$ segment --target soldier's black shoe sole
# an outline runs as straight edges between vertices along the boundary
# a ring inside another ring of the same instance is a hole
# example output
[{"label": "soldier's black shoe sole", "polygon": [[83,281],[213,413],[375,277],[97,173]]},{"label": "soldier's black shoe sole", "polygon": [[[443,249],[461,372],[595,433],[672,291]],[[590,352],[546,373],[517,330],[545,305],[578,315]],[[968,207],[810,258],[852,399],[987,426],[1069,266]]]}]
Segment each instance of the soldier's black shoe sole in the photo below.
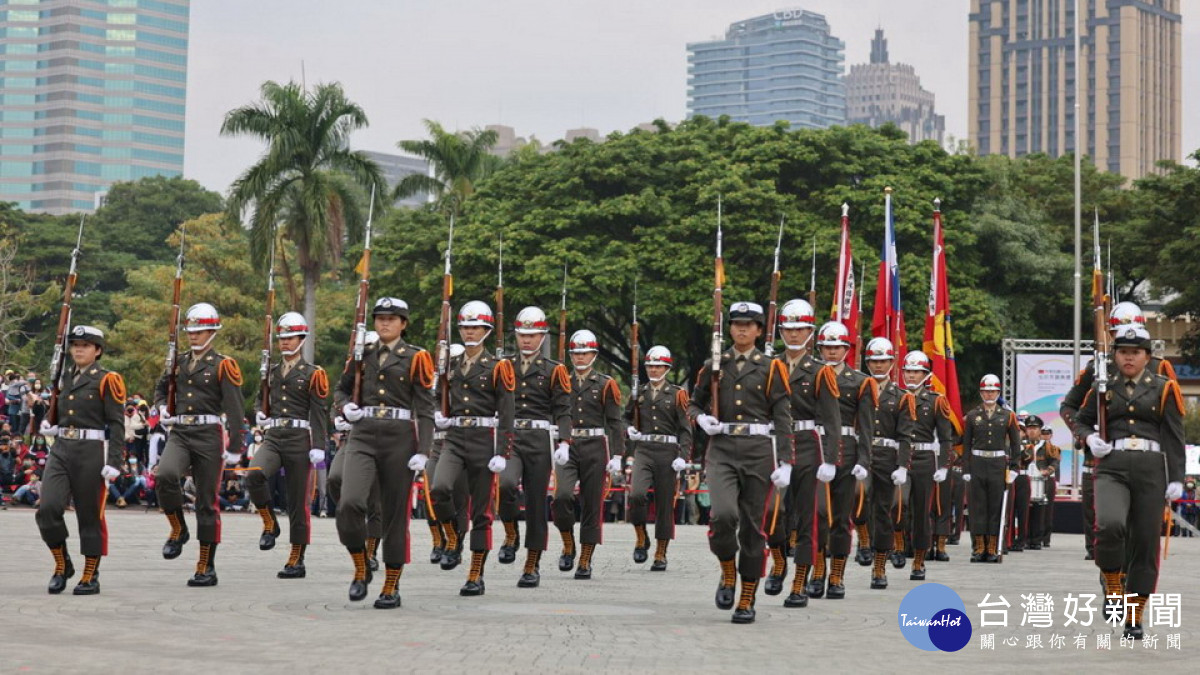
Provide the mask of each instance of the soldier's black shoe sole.
[{"label": "soldier's black shoe sole", "polygon": [[592,568],[580,566],[576,570],[574,576],[575,579],[592,579]]},{"label": "soldier's black shoe sole", "polygon": [[277,578],[283,579],[304,578],[306,577],[306,570],[304,564],[293,566],[286,566],[277,573]]},{"label": "soldier's black shoe sole", "polygon": [[786,578],[786,567],[782,576],[768,575],[764,583],[764,592],[766,595],[773,596],[781,594],[784,582]]},{"label": "soldier's black shoe sole", "polygon": [[654,572],[665,571],[667,570],[667,560],[655,560],[650,567],[650,571]]},{"label": "soldier's black shoe sole", "polygon": [[460,596],[467,596],[471,597],[476,596],[481,596],[485,594],[485,586],[484,581],[481,579],[477,581],[468,581],[460,588]]},{"label": "soldier's black shoe sole", "polygon": [[855,561],[861,566],[870,566],[873,561],[873,556],[870,548],[866,547],[858,547],[855,557]]},{"label": "soldier's black shoe sole", "polygon": [[735,624],[749,624],[755,622],[755,611],[753,608],[747,609],[742,609],[740,608],[735,610],[731,618],[731,622]]},{"label": "soldier's black shoe sole", "polygon": [[540,573],[527,573],[523,574],[518,581],[517,586],[521,588],[534,588],[540,586]]},{"label": "soldier's black shoe sole", "polygon": [[210,567],[203,573],[198,573],[186,582],[189,587],[210,587],[218,585],[218,579],[214,568]]},{"label": "soldier's black shoe sole", "polygon": [[393,609],[401,607],[401,596],[397,593],[387,595],[381,593],[374,602],[374,608],[379,609]]},{"label": "soldier's black shoe sole", "polygon": [[924,581],[926,577],[926,573],[925,570],[913,570],[910,574],[910,580],[917,581]]},{"label": "soldier's black shoe sole", "polygon": [[907,560],[905,554],[901,552],[894,551],[890,553],[891,565],[897,569],[902,569],[905,567]]},{"label": "soldier's black shoe sole", "polygon": [[93,579],[92,581],[87,583],[81,582],[74,587],[73,591],[73,595],[95,595],[100,593],[100,587],[97,579]]},{"label": "soldier's black shoe sole", "polygon": [[461,551],[446,549],[443,554],[440,563],[440,568],[447,571],[455,569],[461,562]]},{"label": "soldier's black shoe sole", "polygon": [[886,576],[882,577],[874,577],[871,579],[870,586],[871,589],[878,589],[880,590],[888,588],[888,581]]},{"label": "soldier's black shoe sole", "polygon": [[826,599],[843,599],[845,596],[845,587],[841,584],[834,584],[830,583],[826,593]]},{"label": "soldier's black shoe sole", "polygon": [[807,606],[809,598],[806,594],[791,593],[784,601],[783,606],[789,608],[802,608]]}]

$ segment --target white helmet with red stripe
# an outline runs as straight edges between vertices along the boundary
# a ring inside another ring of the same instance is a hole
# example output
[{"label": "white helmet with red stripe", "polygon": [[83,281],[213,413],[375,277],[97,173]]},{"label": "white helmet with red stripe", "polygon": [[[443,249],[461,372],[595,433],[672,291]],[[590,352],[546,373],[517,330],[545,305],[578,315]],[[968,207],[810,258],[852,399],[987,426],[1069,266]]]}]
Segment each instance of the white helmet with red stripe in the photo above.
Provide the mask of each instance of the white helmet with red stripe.
[{"label": "white helmet with red stripe", "polygon": [[818,346],[837,346],[850,347],[849,336],[849,330],[845,325],[838,321],[831,321],[822,325],[818,333],[817,342]]},{"label": "white helmet with red stripe", "polygon": [[995,374],[986,374],[981,380],[979,386],[979,391],[1001,391],[1001,381]]},{"label": "white helmet with red stripe", "polygon": [[457,315],[457,322],[459,327],[478,326],[483,326],[490,329],[494,327],[494,317],[490,306],[481,301],[473,300],[464,304]]},{"label": "white helmet with red stripe", "polygon": [[186,332],[196,332],[210,330],[220,330],[222,326],[219,314],[214,306],[208,303],[198,303],[189,308],[186,314],[184,327]]},{"label": "white helmet with red stripe", "polygon": [[[670,350],[664,346],[656,345],[646,352],[645,366],[660,366],[669,369],[673,366],[672,356]],[[665,379],[665,370],[662,375],[656,378],[650,375],[650,380],[655,384]]]},{"label": "white helmet with red stripe", "polygon": [[517,334],[527,334],[548,333],[549,326],[545,312],[541,309],[535,306],[527,306],[518,313],[514,322],[514,329]]},{"label": "white helmet with red stripe", "polygon": [[909,384],[906,378],[906,384],[907,388],[914,391],[924,386],[932,376],[932,365],[930,360],[924,352],[919,350],[913,350],[906,355],[902,366],[902,371],[924,372],[924,377],[918,382]]},{"label": "white helmet with red stripe", "polygon": [[868,361],[883,361],[895,359],[895,349],[893,344],[889,339],[882,337],[875,337],[867,345],[865,352],[865,359]]},{"label": "white helmet with red stripe", "polygon": [[1132,302],[1124,301],[1116,304],[1111,311],[1109,318],[1109,329],[1115,336],[1119,331],[1127,326],[1134,325],[1145,326],[1145,317],[1142,311],[1138,305]]},{"label": "white helmet with red stripe", "polygon": [[569,344],[569,352],[576,353],[598,352],[598,340],[596,336],[592,331],[584,329],[577,331],[570,337]]},{"label": "white helmet with red stripe", "polygon": [[276,337],[282,338],[298,336],[305,337],[309,334],[309,331],[306,320],[303,315],[297,312],[287,312],[279,317],[276,326]]},{"label": "white helmet with red stripe", "polygon": [[802,299],[792,299],[785,303],[779,311],[778,318],[778,324],[780,328],[792,329],[815,328],[815,313],[810,303]]}]

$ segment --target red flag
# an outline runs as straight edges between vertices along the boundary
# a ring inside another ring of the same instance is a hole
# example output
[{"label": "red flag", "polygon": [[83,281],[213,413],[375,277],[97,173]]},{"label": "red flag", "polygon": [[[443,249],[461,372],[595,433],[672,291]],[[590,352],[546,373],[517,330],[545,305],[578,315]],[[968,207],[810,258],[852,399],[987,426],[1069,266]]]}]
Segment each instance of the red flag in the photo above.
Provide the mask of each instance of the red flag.
[{"label": "red flag", "polygon": [[956,430],[962,433],[963,415],[958,383],[952,336],[950,307],[947,284],[943,232],[939,200],[935,200],[933,261],[931,273],[931,283],[924,334],[924,349],[932,364],[931,386],[946,396],[953,412]]},{"label": "red flag", "polygon": [[853,367],[858,363],[856,346],[859,338],[860,310],[858,292],[856,294],[854,270],[849,231],[848,204],[842,204],[841,239],[835,292],[831,312],[831,321],[840,321],[849,331],[848,339],[851,345],[844,361]]},{"label": "red flag", "polygon": [[885,337],[894,344],[896,357],[891,374],[892,380],[902,385],[901,366],[904,356],[908,351],[907,346],[903,313],[900,301],[900,292],[894,222],[891,199],[891,189],[887,188],[885,200],[885,233],[879,269],[871,331],[873,337]]}]

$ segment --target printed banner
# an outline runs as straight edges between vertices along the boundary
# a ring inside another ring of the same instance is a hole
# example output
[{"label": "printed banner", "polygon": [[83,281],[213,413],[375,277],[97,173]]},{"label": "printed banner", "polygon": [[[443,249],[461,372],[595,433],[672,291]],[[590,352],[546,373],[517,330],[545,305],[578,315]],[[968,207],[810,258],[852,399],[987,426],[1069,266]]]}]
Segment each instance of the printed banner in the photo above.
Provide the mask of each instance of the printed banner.
[{"label": "printed banner", "polygon": [[[1072,475],[1076,460],[1070,431],[1059,413],[1061,401],[1073,384],[1076,376],[1072,368],[1073,355],[1069,353],[1025,353],[1016,355],[1016,372],[1014,385],[1014,411],[1024,411],[1039,417],[1053,430],[1052,442],[1062,449],[1060,485],[1071,485],[1076,477]],[[1080,369],[1085,368],[1091,360],[1091,354],[1081,354]]]}]

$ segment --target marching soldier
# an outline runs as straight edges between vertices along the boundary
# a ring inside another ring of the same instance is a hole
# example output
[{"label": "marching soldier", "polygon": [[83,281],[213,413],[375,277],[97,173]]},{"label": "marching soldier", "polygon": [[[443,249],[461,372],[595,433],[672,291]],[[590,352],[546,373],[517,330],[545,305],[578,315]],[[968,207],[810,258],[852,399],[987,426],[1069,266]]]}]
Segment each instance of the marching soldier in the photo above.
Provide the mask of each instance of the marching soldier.
[{"label": "marching soldier", "polygon": [[[1159,567],[1159,544],[1164,508],[1182,495],[1185,458],[1182,419],[1184,405],[1177,382],[1149,371],[1151,343],[1149,333],[1142,326],[1127,326],[1114,340],[1116,370],[1109,375],[1102,401],[1098,386],[1086,394],[1074,424],[1074,434],[1085,442],[1096,459],[1095,478],[1096,531],[1095,560],[1101,572],[1106,596],[1128,597],[1124,634],[1127,638],[1143,638],[1141,620],[1145,602],[1157,586]],[[1097,407],[1103,403],[1107,419],[1099,433],[1092,430],[1101,420]],[[1124,566],[1129,576],[1121,573]]]},{"label": "marching soldier", "polygon": [[352,427],[343,451],[341,498],[337,511],[337,526],[340,540],[350,554],[356,571],[348,592],[350,601],[360,601],[366,597],[372,577],[366,558],[367,520],[369,496],[377,481],[382,511],[382,551],[387,577],[374,607],[388,610],[402,605],[397,588],[403,569],[410,559],[409,520],[413,472],[424,470],[432,437],[434,366],[428,351],[405,342],[404,337],[409,321],[409,306],[402,300],[385,296],[376,302],[371,313],[379,341],[366,345],[361,363],[361,404],[353,400],[356,363],[350,359],[335,391],[335,407]]},{"label": "marching soldier", "polygon": [[[935,492],[950,492],[945,481],[949,472],[946,464],[952,456],[953,430],[952,412],[947,398],[927,386],[932,371],[930,361],[924,352],[914,349],[905,358],[902,371],[906,386],[913,400],[914,420],[908,478],[911,485],[909,508],[914,556],[910,580],[921,581],[925,579],[925,561],[930,548],[934,509],[942,508],[943,502]],[[949,560],[945,550],[945,536],[939,536],[933,559]]]},{"label": "marching soldier", "polygon": [[1029,534],[1030,503],[1031,489],[1028,468],[1033,462],[1034,445],[1040,441],[1040,429],[1031,431],[1027,424],[1030,415],[1022,411],[1018,416],[1018,424],[1021,434],[1021,443],[1015,466],[1016,476],[1013,480],[1009,489],[1010,506],[1007,516],[1006,530],[1009,534],[1008,541],[1000,543],[1008,552],[1024,552]]},{"label": "marching soldier", "polygon": [[965,466],[963,480],[968,483],[970,516],[970,526],[973,542],[972,562],[999,562],[999,540],[1002,504],[1005,492],[1016,476],[1014,470],[1020,450],[1020,433],[1016,414],[997,405],[1001,387],[1000,379],[992,374],[986,374],[979,383],[982,404],[967,414],[963,439]]},{"label": "marching soldier", "polygon": [[[840,446],[823,448],[823,462],[817,471],[817,480],[825,484],[824,514],[819,508],[817,516],[818,536],[818,557],[831,556],[828,584],[828,597],[833,600],[845,597],[844,571],[851,544],[850,526],[857,483],[866,479],[871,459],[871,445],[874,434],[875,410],[878,404],[878,386],[874,380],[843,362],[850,346],[847,327],[833,320],[823,325],[818,333],[818,343],[823,360],[837,372],[837,386],[842,422]],[[819,598],[826,595],[826,579],[815,570],[807,589],[810,597]]]},{"label": "marching soldier", "polygon": [[590,579],[592,575],[592,557],[596,546],[602,542],[603,508],[607,487],[605,473],[614,474],[623,471],[624,438],[619,388],[614,378],[594,372],[593,368],[598,352],[598,340],[590,330],[575,331],[568,342],[575,373],[570,390],[573,444],[565,451],[561,445],[555,450],[554,461],[557,466],[552,516],[563,540],[563,551],[559,561],[559,571],[570,571],[575,565],[575,542],[574,533],[576,497],[574,487],[578,481],[581,518],[579,541],[582,547],[575,579]]},{"label": "marching soldier", "polygon": [[683,471],[691,460],[691,421],[688,416],[689,398],[685,388],[666,382],[666,375],[672,366],[672,355],[665,346],[654,346],[646,354],[645,364],[649,382],[633,393],[625,413],[629,438],[634,444],[634,461],[629,500],[628,520],[634,527],[637,537],[633,557],[635,563],[644,563],[648,556],[649,538],[646,526],[650,488],[655,492],[655,531],[656,549],[651,571],[665,571],[667,567],[667,549],[675,533],[674,508],[679,472]]},{"label": "marching soldier", "polygon": [[[438,429],[434,432],[430,455],[423,473],[423,483],[426,505],[426,518],[430,531],[433,544],[430,556],[430,564],[440,564],[445,552],[444,528],[437,517],[432,498],[433,481],[439,461],[445,445],[447,431]],[[457,515],[457,531],[466,532],[469,526],[467,520],[469,513],[467,502],[468,494],[465,472],[461,473],[453,491],[454,509]],[[452,343],[449,349],[449,356],[452,360],[461,357],[466,348],[461,343]]]},{"label": "marching soldier", "polygon": [[1044,484],[1046,500],[1038,501],[1031,501],[1029,509],[1029,529],[1027,543],[1028,550],[1041,550],[1047,531],[1051,524],[1047,522],[1047,513],[1054,494],[1050,489],[1052,478],[1052,461],[1048,455],[1048,444],[1042,433],[1045,428],[1042,419],[1035,415],[1030,415],[1025,422],[1028,435],[1031,443],[1030,448],[1032,459],[1027,471],[1031,480],[1035,476],[1040,476]]},{"label": "marching soldier", "polygon": [[[768,532],[773,567],[764,584],[764,592],[769,595],[780,594],[787,572],[785,548],[790,531],[795,533],[794,559],[796,567],[792,586],[783,606],[793,608],[805,607],[808,602],[806,588],[808,573],[814,564],[814,520],[816,508],[816,469],[820,462],[822,444],[835,446],[840,440],[841,419],[835,372],[813,356],[809,348],[815,329],[813,307],[804,299],[793,299],[784,304],[779,313],[779,331],[786,350],[778,359],[789,374],[790,398],[796,453],[796,461],[784,499],[786,518],[777,522],[774,531]],[[821,569],[824,570],[824,558],[820,557]]]},{"label": "marching soldier", "polygon": [[450,372],[447,387],[447,416],[439,410],[434,413],[435,425],[447,433],[432,492],[433,505],[443,529],[444,551],[440,565],[443,570],[452,570],[459,564],[466,532],[458,526],[459,515],[455,490],[465,475],[466,502],[469,506],[471,565],[467,580],[459,594],[463,596],[479,596],[485,594],[484,567],[492,545],[491,534],[498,475],[504,470],[512,447],[513,431],[515,376],[510,360],[493,358],[483,345],[494,326],[492,310],[485,302],[471,301],[463,305],[456,318],[465,349],[464,353],[449,363]]},{"label": "marching soldier", "polygon": [[155,405],[159,407],[161,424],[172,428],[158,465],[156,480],[157,498],[171,525],[171,532],[162,550],[164,559],[177,559],[190,536],[183,514],[182,480],[190,469],[196,488],[195,508],[200,552],[195,574],[187,583],[197,587],[216,586],[218,581],[214,565],[215,550],[220,541],[220,515],[217,505],[217,490],[224,466],[223,453],[242,453],[244,404],[241,388],[242,375],[236,360],[214,352],[211,345],[222,325],[218,311],[209,303],[198,303],[187,311],[184,326],[191,350],[178,359],[175,370],[175,416],[168,415],[168,389],[169,373],[160,378],[155,393]]},{"label": "marching soldier", "polygon": [[[788,375],[780,361],[766,358],[754,345],[764,329],[765,319],[761,305],[740,301],[732,305],[728,314],[733,346],[722,354],[720,364],[706,363],[698,375],[689,413],[710,437],[706,458],[706,470],[712,503],[709,536],[710,548],[720,563],[722,576],[714,598],[719,609],[735,609],[731,622],[742,624],[755,621],[755,596],[764,568],[765,535],[763,521],[774,489],[787,489],[795,459]],[[742,581],[739,600],[734,608],[734,586],[739,573]],[[718,399],[713,401],[713,388],[718,390]]]},{"label": "marching soldier", "polygon": [[123,447],[125,385],[121,376],[96,365],[105,345],[103,332],[91,326],[76,325],[69,335],[69,352],[75,367],[64,374],[57,403],[58,426],[42,419],[39,434],[57,439],[47,461],[42,478],[42,490],[36,516],[38,527],[55,560],[55,568],[47,589],[50,594],[60,594],[75,571],[67,549],[68,530],[64,521],[64,511],[73,501],[80,538],[80,548],[85,558],[84,573],[72,593],[76,595],[99,594],[98,567],[101,557],[107,554],[108,537],[104,514],[108,482],[119,476]]},{"label": "marching soldier", "polygon": [[520,356],[515,366],[516,381],[514,432],[514,450],[500,479],[500,515],[506,531],[506,538],[499,555],[500,563],[513,562],[520,537],[517,521],[519,511],[517,486],[523,486],[526,529],[524,542],[527,553],[524,569],[517,585],[523,588],[537,587],[540,583],[540,559],[548,544],[547,494],[552,468],[551,457],[557,447],[558,456],[569,455],[572,418],[570,377],[565,366],[542,355],[542,348],[549,329],[545,314],[540,308],[529,306],[518,312],[514,327]]},{"label": "marching soldier", "polygon": [[1053,531],[1054,515],[1057,491],[1057,484],[1061,469],[1061,448],[1053,443],[1053,430],[1048,426],[1042,426],[1042,438],[1045,444],[1046,493],[1048,500],[1045,506],[1043,534],[1041,545],[1046,548],[1050,547],[1051,536]]},{"label": "marching soldier", "polygon": [[[871,540],[873,550],[872,589],[887,589],[887,579],[885,569],[890,549],[899,569],[905,563],[903,530],[894,519],[893,512],[903,507],[903,493],[897,500],[896,495],[910,479],[909,472],[912,454],[911,442],[916,414],[915,400],[910,393],[899,388],[889,377],[895,361],[895,347],[890,340],[877,336],[866,345],[865,357],[868,369],[879,390],[878,404],[875,409],[870,464],[871,471],[870,504],[869,508]],[[912,475],[912,504],[919,505],[926,504],[929,488],[923,484],[933,474],[931,469],[928,474]],[[914,573],[924,552],[922,550],[914,561]]]},{"label": "marching soldier", "polygon": [[262,410],[256,411],[256,425],[264,431],[263,440],[253,458],[247,480],[250,496],[265,526],[258,543],[260,550],[273,550],[281,529],[275,515],[268,480],[282,468],[285,472],[291,553],[283,569],[276,574],[280,578],[305,578],[304,553],[311,540],[310,497],[311,466],[324,460],[327,442],[329,381],[322,367],[307,363],[300,352],[309,332],[304,316],[295,312],[287,312],[277,320],[276,333],[282,358],[270,371],[269,418]]}]

